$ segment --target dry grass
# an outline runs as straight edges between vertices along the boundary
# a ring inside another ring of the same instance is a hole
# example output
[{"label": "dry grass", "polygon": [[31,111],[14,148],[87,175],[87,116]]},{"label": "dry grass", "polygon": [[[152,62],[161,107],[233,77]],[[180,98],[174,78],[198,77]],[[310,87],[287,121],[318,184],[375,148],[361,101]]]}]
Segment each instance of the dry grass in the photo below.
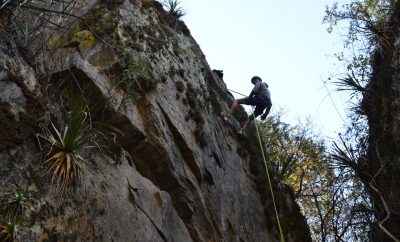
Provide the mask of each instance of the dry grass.
[{"label": "dry grass", "polygon": [[17,230],[18,224],[14,222],[0,222],[0,241],[3,242],[12,242],[16,241],[15,239],[15,235]]}]

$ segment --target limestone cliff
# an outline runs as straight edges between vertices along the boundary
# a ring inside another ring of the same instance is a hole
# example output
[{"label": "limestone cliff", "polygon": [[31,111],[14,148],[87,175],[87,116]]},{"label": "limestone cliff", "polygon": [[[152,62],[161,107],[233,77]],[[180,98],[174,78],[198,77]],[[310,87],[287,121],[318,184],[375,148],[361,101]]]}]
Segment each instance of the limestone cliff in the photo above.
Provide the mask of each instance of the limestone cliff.
[{"label": "limestone cliff", "polygon": [[[239,123],[233,119],[232,126],[226,125],[219,116],[220,111],[227,111],[232,100],[223,81],[211,71],[204,56],[186,26],[172,14],[165,12],[159,2],[146,0],[82,1],[67,2],[54,1],[50,3],[38,1],[19,4],[12,1],[1,10],[0,57],[0,191],[3,197],[15,195],[21,203],[17,213],[19,229],[15,236],[20,241],[228,241],[279,241],[278,230],[271,199],[266,191],[267,184],[265,180],[256,179],[249,167],[259,167],[259,173],[265,173],[259,160],[253,158],[258,156],[235,136],[233,127]],[[282,192],[277,197],[283,230],[287,241],[310,241],[309,232],[298,207],[288,193]],[[57,131],[71,132],[72,120],[81,117],[78,135],[83,133],[79,152],[72,151],[63,158],[83,161],[81,177],[70,165],[49,167],[50,162],[60,161],[61,148],[50,137],[58,140]],[[57,191],[57,182],[52,176],[64,170],[70,180],[65,181],[67,191]],[[73,110],[83,106],[82,117]]]},{"label": "limestone cliff", "polygon": [[363,104],[368,118],[369,130],[369,141],[370,147],[368,151],[367,159],[360,163],[359,172],[360,176],[366,185],[373,200],[376,215],[378,220],[373,234],[374,241],[394,241],[395,238],[400,239],[400,221],[399,204],[400,198],[399,181],[398,177],[400,172],[400,89],[399,81],[400,77],[400,5],[398,1],[395,8],[395,13],[388,25],[390,32],[383,47],[376,52],[373,61],[373,74],[371,79],[364,94]]}]

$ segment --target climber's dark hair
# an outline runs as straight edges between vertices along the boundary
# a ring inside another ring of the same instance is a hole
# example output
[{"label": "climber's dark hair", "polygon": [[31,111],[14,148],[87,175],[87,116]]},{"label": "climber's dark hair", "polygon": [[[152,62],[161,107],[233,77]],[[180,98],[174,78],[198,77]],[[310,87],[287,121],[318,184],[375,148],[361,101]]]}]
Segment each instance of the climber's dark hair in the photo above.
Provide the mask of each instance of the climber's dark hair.
[{"label": "climber's dark hair", "polygon": [[253,83],[257,80],[260,80],[258,81],[262,82],[262,79],[258,76],[254,76],[251,78],[251,82]]}]

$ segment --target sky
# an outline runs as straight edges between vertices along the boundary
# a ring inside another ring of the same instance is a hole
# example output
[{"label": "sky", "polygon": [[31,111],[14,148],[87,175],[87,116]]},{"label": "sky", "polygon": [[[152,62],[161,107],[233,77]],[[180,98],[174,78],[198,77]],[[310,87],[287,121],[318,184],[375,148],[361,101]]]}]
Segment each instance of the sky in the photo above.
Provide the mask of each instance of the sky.
[{"label": "sky", "polygon": [[[335,92],[329,95],[335,87],[332,83],[324,84],[332,74],[338,74],[341,69],[339,64],[335,62],[334,53],[342,51],[343,42],[337,34],[329,34],[326,30],[328,26],[322,22],[326,7],[331,6],[334,1],[308,0],[301,1],[289,0],[200,0],[181,0],[181,6],[186,14],[182,19],[186,24],[205,55],[208,63],[212,69],[224,70],[224,80],[228,88],[237,92],[248,95],[253,87],[250,81],[252,76],[258,75],[268,84],[271,93],[273,106],[271,111],[272,115],[284,109],[284,121],[293,125],[297,124],[299,120],[303,122],[308,119],[312,120],[317,132],[326,138],[336,138],[338,133],[343,131],[345,113],[346,99],[342,94]],[[241,98],[238,94],[232,93],[237,98]]]}]

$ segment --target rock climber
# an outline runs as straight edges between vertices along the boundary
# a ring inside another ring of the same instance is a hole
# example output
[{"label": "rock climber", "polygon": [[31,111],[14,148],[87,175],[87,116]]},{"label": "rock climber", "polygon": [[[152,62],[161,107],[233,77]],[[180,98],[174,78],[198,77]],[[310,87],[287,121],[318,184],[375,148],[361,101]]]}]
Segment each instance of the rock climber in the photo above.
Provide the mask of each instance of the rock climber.
[{"label": "rock climber", "polygon": [[241,104],[256,106],[254,111],[255,112],[248,116],[248,119],[238,133],[239,135],[243,135],[245,130],[253,119],[262,114],[261,120],[265,120],[270,111],[271,107],[272,107],[271,96],[268,86],[265,82],[262,82],[262,80],[259,76],[255,76],[251,78],[251,82],[254,86],[249,96],[241,99],[236,99],[232,105],[228,114],[221,113],[226,123],[234,113],[238,106]]}]

